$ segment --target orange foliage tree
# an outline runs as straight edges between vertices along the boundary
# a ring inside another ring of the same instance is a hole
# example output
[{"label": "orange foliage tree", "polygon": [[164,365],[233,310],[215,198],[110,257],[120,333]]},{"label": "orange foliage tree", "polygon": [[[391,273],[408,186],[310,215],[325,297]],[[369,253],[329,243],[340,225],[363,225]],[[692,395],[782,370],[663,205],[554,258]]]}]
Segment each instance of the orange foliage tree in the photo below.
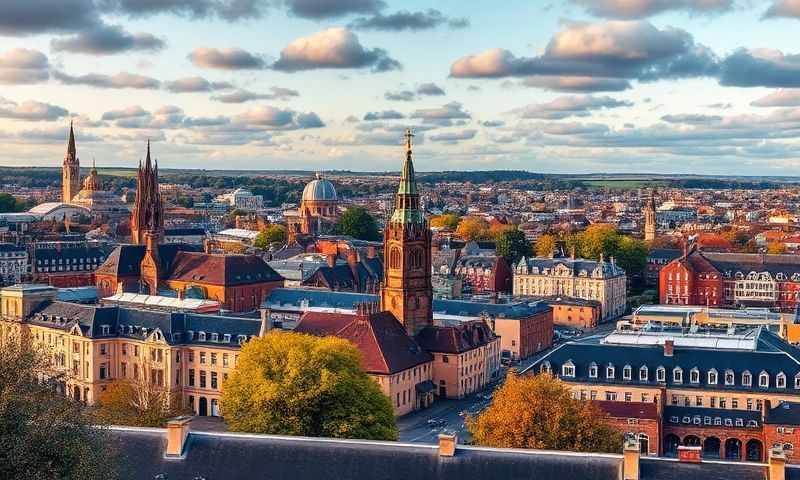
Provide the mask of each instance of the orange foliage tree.
[{"label": "orange foliage tree", "polygon": [[623,435],[608,424],[606,414],[595,404],[573,398],[570,390],[559,380],[548,374],[524,377],[510,372],[503,386],[498,390],[490,407],[477,417],[467,419],[467,426],[475,444],[500,448],[519,448],[561,450],[580,452],[603,452],[618,453],[622,449]]},{"label": "orange foliage tree", "polygon": [[478,240],[484,240],[490,237],[489,236],[488,223],[483,219],[475,217],[463,217],[456,230],[456,235],[463,240],[467,241]]}]

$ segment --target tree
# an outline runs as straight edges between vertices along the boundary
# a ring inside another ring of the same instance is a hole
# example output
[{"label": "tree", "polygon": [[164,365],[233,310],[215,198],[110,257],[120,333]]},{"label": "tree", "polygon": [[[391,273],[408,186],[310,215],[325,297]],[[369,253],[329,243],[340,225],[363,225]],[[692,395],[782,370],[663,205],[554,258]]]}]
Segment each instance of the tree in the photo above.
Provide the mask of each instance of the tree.
[{"label": "tree", "polygon": [[258,234],[254,242],[255,247],[266,250],[274,242],[283,243],[287,241],[287,230],[285,226],[278,224],[272,224],[263,231]]},{"label": "tree", "polygon": [[782,254],[786,253],[786,244],[779,242],[773,242],[768,244],[767,249],[767,254]]},{"label": "tree", "polygon": [[374,241],[380,240],[380,235],[374,218],[362,207],[350,207],[341,216],[338,221],[335,228],[335,232],[340,235],[350,236],[356,239]]},{"label": "tree", "polygon": [[549,234],[542,234],[537,240],[535,246],[535,252],[536,256],[544,257],[548,257],[554,254],[556,246],[556,236]]},{"label": "tree", "polygon": [[647,258],[649,251],[647,244],[642,240],[635,239],[628,236],[620,236],[616,252],[613,253],[616,259],[617,264],[626,271],[627,276],[631,277],[642,274],[645,270],[647,265]]},{"label": "tree", "polygon": [[256,338],[246,343],[241,351],[235,370],[223,384],[222,403],[226,420],[231,430],[243,432],[324,437],[393,440],[397,438],[397,429],[390,400],[360,366],[360,353],[349,341],[333,337],[322,338],[287,332],[273,332],[263,337]]},{"label": "tree", "polygon": [[510,265],[516,263],[520,258],[531,254],[531,244],[527,240],[523,232],[517,228],[513,228],[504,232],[497,237],[496,242],[496,251],[498,255],[503,257]]},{"label": "tree", "polygon": [[580,234],[580,252],[578,252],[583,258],[594,259],[596,260],[600,258],[601,254],[607,257],[614,254],[617,251],[620,237],[614,226],[605,224],[595,224],[588,227],[585,231]]},{"label": "tree", "polygon": [[459,216],[451,213],[441,215],[432,217],[430,221],[431,227],[438,228],[449,228],[455,230],[458,226],[461,220]]},{"label": "tree", "polygon": [[475,444],[492,447],[561,450],[584,452],[619,452],[622,447],[622,435],[607,423],[607,416],[593,403],[573,398],[570,390],[559,380],[548,374],[533,376],[521,376],[512,372],[495,395],[491,406],[476,418],[468,418],[467,427]]},{"label": "tree", "polygon": [[22,200],[18,199],[12,195],[7,193],[0,193],[0,213],[18,212],[23,211],[29,208],[29,202]]},{"label": "tree", "polygon": [[463,240],[468,241],[473,241],[488,239],[488,225],[486,221],[480,218],[474,217],[463,217],[456,230],[456,235]]},{"label": "tree", "polygon": [[88,479],[103,479],[116,478],[117,451],[111,447],[111,443],[103,429],[95,426],[85,407],[78,402],[56,392],[64,383],[64,377],[52,369],[50,364],[51,354],[41,351],[23,347],[18,339],[6,339],[0,342],[0,390],[2,397],[0,404],[0,478],[59,479],[73,478]]},{"label": "tree", "polygon": [[117,425],[128,425],[146,427],[163,427],[169,419],[187,412],[181,411],[179,398],[165,389],[143,379],[138,381],[115,380],[100,394],[97,411],[97,417],[106,423]]}]

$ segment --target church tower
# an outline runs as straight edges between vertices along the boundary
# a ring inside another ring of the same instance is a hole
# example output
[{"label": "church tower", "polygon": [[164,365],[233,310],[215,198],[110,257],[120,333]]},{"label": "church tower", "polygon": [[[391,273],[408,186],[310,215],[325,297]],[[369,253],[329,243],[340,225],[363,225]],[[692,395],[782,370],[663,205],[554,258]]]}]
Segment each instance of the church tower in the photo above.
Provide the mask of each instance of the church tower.
[{"label": "church tower", "polygon": [[410,335],[415,335],[423,328],[432,324],[431,244],[432,236],[431,231],[420,207],[420,200],[415,179],[412,157],[412,133],[408,129],[406,133],[406,154],[399,187],[395,199],[395,209],[385,229],[384,238],[384,281],[381,291],[381,310],[390,311],[403,324]]},{"label": "church tower", "polygon": [[656,209],[654,195],[652,191],[648,200],[643,210],[645,227],[644,225],[644,239],[648,242],[655,240],[656,234]]},{"label": "church tower", "polygon": [[158,184],[158,166],[156,161],[154,166],[150,154],[150,143],[148,139],[146,160],[144,166],[140,162],[137,174],[137,187],[134,206],[131,218],[131,240],[133,244],[145,244],[147,232],[154,237],[151,241],[158,243],[163,236],[164,229],[163,206]]},{"label": "church tower", "polygon": [[67,151],[64,158],[62,166],[62,202],[69,203],[77,195],[80,189],[80,167],[79,160],[77,156],[75,140],[73,126],[71,121],[70,127]]}]

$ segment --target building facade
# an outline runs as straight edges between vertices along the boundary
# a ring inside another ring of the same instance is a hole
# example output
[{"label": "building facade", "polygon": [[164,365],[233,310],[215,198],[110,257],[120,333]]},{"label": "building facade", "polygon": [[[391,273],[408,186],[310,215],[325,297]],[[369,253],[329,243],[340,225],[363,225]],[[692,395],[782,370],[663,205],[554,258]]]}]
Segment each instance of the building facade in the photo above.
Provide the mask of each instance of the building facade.
[{"label": "building facade", "polygon": [[31,246],[30,255],[30,271],[33,282],[45,284],[61,288],[81,287],[95,285],[95,272],[106,260],[111,250],[109,246],[94,242],[84,242],[59,241],[55,242],[36,242]]},{"label": "building facade", "polygon": [[28,254],[26,248],[7,243],[0,243],[0,282],[5,285],[19,283],[28,272]]},{"label": "building facade", "polygon": [[627,278],[624,270],[617,266],[613,258],[608,263],[602,258],[598,261],[570,258],[556,258],[537,257],[529,259],[522,258],[515,268],[513,294],[517,296],[567,296],[601,302],[601,319],[604,321],[619,317],[625,312],[627,298],[626,294]]},{"label": "building facade", "polygon": [[505,260],[501,257],[494,255],[490,256],[481,255],[477,256],[462,256],[457,259],[452,270],[452,275],[462,280],[462,291],[467,294],[500,293],[507,293],[512,291],[512,272]]}]

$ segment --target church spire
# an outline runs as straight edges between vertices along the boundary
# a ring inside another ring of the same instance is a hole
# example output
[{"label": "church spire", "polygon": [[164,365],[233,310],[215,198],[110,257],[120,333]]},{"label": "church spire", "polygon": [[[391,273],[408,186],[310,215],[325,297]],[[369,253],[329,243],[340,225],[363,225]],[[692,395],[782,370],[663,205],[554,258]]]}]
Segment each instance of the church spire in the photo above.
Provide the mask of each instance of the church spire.
[{"label": "church spire", "polygon": [[390,221],[400,223],[424,223],[425,219],[420,208],[420,201],[416,183],[412,155],[412,142],[413,134],[410,129],[407,129],[405,134],[406,144],[406,154],[402,170],[401,177],[397,193],[395,197],[395,210]]},{"label": "church spire", "polygon": [[69,139],[68,141],[67,156],[71,157],[74,161],[77,158],[76,147],[74,134],[73,123],[72,119],[70,123]]},{"label": "church spire", "polygon": [[398,190],[398,194],[416,194],[416,184],[412,156],[412,140],[414,136],[410,129],[407,129],[405,134],[406,144],[406,155],[402,170],[401,180],[400,185]]},{"label": "church spire", "polygon": [[69,135],[67,148],[62,165],[62,201],[66,203],[71,202],[80,189],[80,168],[79,161],[77,154],[73,124],[71,120],[70,124]]}]

